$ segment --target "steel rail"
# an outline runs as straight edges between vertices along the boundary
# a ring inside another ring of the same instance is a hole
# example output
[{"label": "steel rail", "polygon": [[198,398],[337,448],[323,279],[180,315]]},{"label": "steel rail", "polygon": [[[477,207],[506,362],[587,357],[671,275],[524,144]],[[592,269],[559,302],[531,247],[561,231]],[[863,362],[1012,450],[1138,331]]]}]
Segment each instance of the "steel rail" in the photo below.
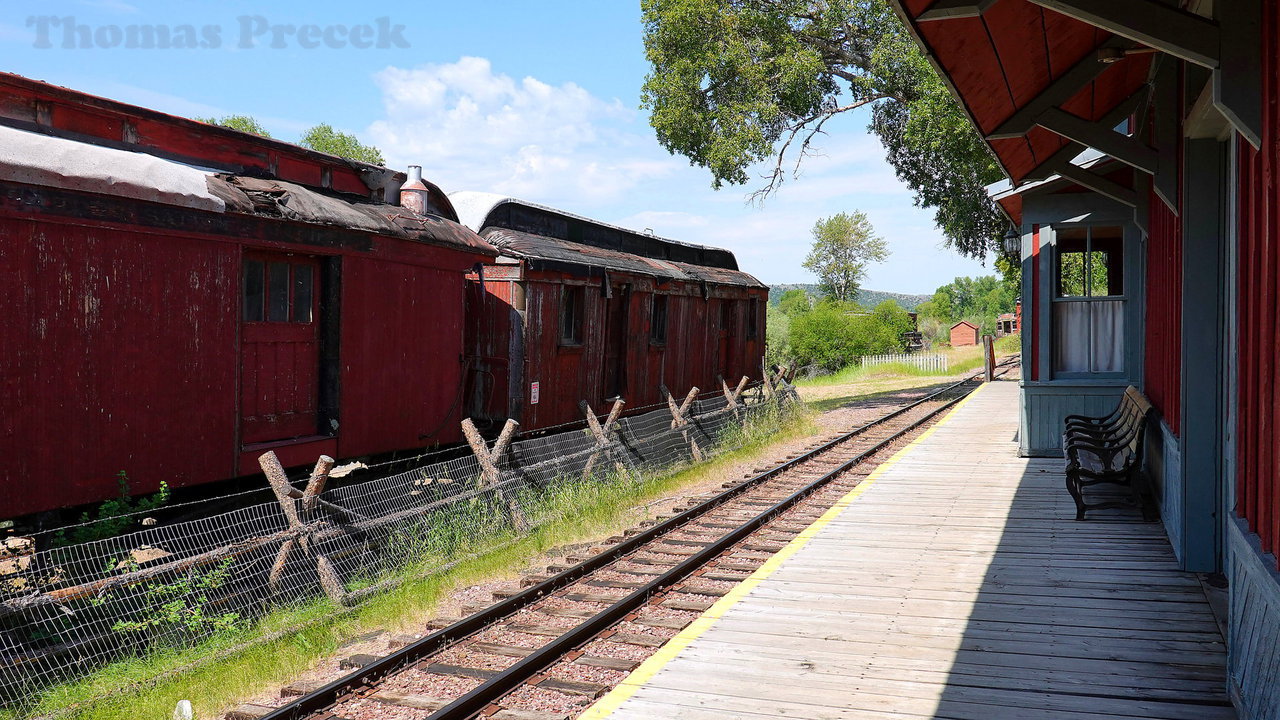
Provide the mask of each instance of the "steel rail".
[{"label": "steel rail", "polygon": [[798,504],[852,468],[961,400],[963,395],[948,402],[854,457],[744,523],[617,602],[559,636],[479,686],[428,716],[429,720],[463,720],[472,717],[601,632],[625,618],[629,613],[643,605],[654,595],[682,581],[782,513]]},{"label": "steel rail", "polygon": [[[423,657],[437,653],[602,568],[774,477],[814,458],[869,430],[976,379],[979,373],[947,386],[866,424],[845,433],[792,459],[760,473],[727,490],[637,534],[616,545],[506,599],[362,667],[262,716],[259,720],[294,720],[317,713],[336,704],[359,688],[370,685]],[[840,469],[822,477],[783,502],[788,502],[802,493],[806,496],[828,482],[833,475],[845,470],[959,401],[962,395],[844,464]],[[491,687],[509,673],[529,668],[534,658],[547,658],[540,649],[434,714],[430,718],[463,717],[455,707],[482,690]],[[656,583],[678,568],[698,568],[689,562],[704,555],[704,550],[659,577]],[[647,586],[623,598],[625,602],[642,593],[646,598],[654,591]],[[725,537],[744,536],[756,528],[742,526]],[[606,610],[577,626],[596,625],[598,617],[610,611]],[[777,515],[776,505],[755,518]],[[562,636],[544,647],[561,647]],[[595,628],[593,635],[604,628]]]}]

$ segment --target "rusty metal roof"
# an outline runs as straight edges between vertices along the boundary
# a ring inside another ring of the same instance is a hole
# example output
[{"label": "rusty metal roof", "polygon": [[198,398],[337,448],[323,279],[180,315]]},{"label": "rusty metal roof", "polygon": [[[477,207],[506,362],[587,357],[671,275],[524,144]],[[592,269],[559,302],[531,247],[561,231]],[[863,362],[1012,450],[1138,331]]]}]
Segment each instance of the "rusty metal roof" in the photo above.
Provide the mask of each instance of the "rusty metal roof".
[{"label": "rusty metal roof", "polygon": [[624,252],[506,228],[488,227],[480,235],[504,255],[526,260],[539,261],[570,264],[580,266],[649,276],[664,279],[758,288],[766,287],[752,276],[741,271],[652,258]]},{"label": "rusty metal roof", "polygon": [[225,202],[227,211],[332,226],[465,249],[487,255],[497,256],[496,250],[468,228],[448,219],[433,215],[420,215],[404,207],[393,205],[355,202],[317,192],[297,184],[282,181],[225,174],[215,174],[208,177],[209,190]]},{"label": "rusty metal roof", "polygon": [[461,191],[449,194],[462,223],[479,232],[491,227],[510,229],[549,238],[557,238],[578,244],[640,257],[734,271],[740,270],[735,257],[730,250],[669,239],[603,222],[539,204],[491,193]]}]

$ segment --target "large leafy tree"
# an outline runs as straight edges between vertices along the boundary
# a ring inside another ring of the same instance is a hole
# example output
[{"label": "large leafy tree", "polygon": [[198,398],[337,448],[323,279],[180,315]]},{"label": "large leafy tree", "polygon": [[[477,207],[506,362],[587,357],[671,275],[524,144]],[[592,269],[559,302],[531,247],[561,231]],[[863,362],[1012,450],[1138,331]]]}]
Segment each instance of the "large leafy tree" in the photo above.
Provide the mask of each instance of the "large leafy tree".
[{"label": "large leafy tree", "polygon": [[885,0],[642,0],[646,54],[653,68],[644,85],[643,100],[661,144],[711,172],[713,186],[749,183],[751,167],[767,161],[766,184],[755,193],[760,198],[776,189],[795,170],[831,118],[867,105],[872,107],[872,130],[879,136],[899,177],[915,190],[917,204],[930,207],[949,244],[967,255],[978,256],[997,246],[1004,224],[983,188],[1002,176],[996,163]]},{"label": "large leafy tree", "polygon": [[197,121],[209,124],[218,125],[267,138],[272,137],[263,125],[253,117],[245,115],[227,115],[220,119],[212,117],[196,117]]},{"label": "large leafy tree", "polygon": [[346,158],[376,165],[385,165],[385,160],[380,150],[375,146],[362,144],[354,135],[337,131],[330,124],[321,124],[313,127],[304,134],[299,144],[314,150]]},{"label": "large leafy tree", "polygon": [[857,294],[869,263],[883,261],[889,253],[884,239],[876,235],[870,222],[864,213],[857,211],[851,213],[840,213],[815,223],[812,229],[814,241],[810,252],[802,265],[817,275],[824,293],[840,301],[852,301]]}]

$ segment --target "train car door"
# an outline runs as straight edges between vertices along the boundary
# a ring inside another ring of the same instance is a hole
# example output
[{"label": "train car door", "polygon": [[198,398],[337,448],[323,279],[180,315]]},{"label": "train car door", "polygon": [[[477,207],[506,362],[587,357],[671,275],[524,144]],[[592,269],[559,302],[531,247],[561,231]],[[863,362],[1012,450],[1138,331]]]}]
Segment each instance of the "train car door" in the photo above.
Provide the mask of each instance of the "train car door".
[{"label": "train car door", "polygon": [[718,343],[720,374],[726,383],[733,384],[734,376],[734,325],[733,300],[721,300],[719,310],[718,337]]},{"label": "train car door", "polygon": [[284,440],[317,434],[320,354],[319,329],[319,259],[306,256],[249,252],[243,259],[242,291],[241,442],[247,444]]},{"label": "train car door", "polygon": [[604,399],[625,395],[626,387],[626,359],[628,312],[630,293],[630,285],[614,285],[606,302],[606,316],[604,364]]}]

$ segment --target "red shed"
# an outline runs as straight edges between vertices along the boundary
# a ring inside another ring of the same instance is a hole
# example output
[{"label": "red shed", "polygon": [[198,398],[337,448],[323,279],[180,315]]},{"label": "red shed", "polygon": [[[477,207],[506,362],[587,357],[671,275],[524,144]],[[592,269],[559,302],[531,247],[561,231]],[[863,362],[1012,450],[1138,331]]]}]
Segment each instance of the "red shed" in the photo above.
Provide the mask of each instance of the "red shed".
[{"label": "red shed", "polygon": [[950,344],[954,347],[978,345],[979,328],[968,321],[961,321],[950,327]]},{"label": "red shed", "polygon": [[679,395],[694,386],[704,390],[718,390],[721,378],[732,384],[743,376],[761,378],[767,287],[739,269],[731,252],[659,238],[522,201],[483,193],[462,192],[450,195],[463,220],[502,253],[495,264],[487,265],[475,296],[486,322],[472,403],[474,417],[497,421],[512,416],[527,430],[581,420],[580,400],[600,409],[608,398],[622,396],[631,408],[662,402],[662,386]]},{"label": "red shed", "polygon": [[463,370],[464,272],[496,252],[456,220],[442,192],[430,190],[432,214],[420,215],[384,200],[397,197],[404,174],[3,74],[0,83],[0,313],[4,326],[0,376],[5,404],[0,419],[5,517],[95,502],[118,494],[116,473],[127,472],[133,493],[153,492],[162,481],[179,488],[255,472],[258,454],[273,448],[287,465],[311,464],[321,452],[343,458],[457,441]]}]

